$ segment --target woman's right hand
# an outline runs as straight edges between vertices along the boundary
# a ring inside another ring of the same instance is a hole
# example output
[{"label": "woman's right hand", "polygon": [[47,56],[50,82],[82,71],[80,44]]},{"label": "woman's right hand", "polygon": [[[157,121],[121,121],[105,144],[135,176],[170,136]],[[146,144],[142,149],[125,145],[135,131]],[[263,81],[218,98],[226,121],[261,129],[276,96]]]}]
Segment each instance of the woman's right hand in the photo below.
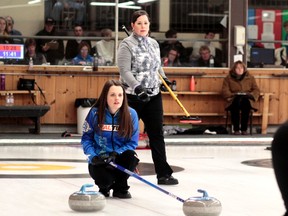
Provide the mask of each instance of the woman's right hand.
[{"label": "woman's right hand", "polygon": [[105,164],[105,163],[104,159],[101,158],[97,156],[94,156],[92,159],[92,165],[98,166],[101,165]]}]

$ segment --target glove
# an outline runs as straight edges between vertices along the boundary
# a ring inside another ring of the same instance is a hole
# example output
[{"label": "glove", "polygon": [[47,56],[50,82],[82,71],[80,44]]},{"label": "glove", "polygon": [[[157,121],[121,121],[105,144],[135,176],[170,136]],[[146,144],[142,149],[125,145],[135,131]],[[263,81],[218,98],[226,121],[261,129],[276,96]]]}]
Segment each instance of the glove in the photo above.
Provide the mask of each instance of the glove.
[{"label": "glove", "polygon": [[136,87],[134,91],[135,91],[136,94],[141,101],[146,102],[150,101],[150,99],[144,88],[140,85]]},{"label": "glove", "polygon": [[101,158],[97,156],[94,156],[92,159],[92,165],[99,166],[100,165],[104,165],[105,163],[105,161]]},{"label": "glove", "polygon": [[105,158],[105,163],[110,164],[108,163],[113,162],[114,163],[118,154],[118,153],[113,151],[113,152],[110,153],[108,158],[106,160]]},{"label": "glove", "polygon": [[172,85],[172,82],[166,77],[167,78],[163,78],[167,85],[170,86]]}]

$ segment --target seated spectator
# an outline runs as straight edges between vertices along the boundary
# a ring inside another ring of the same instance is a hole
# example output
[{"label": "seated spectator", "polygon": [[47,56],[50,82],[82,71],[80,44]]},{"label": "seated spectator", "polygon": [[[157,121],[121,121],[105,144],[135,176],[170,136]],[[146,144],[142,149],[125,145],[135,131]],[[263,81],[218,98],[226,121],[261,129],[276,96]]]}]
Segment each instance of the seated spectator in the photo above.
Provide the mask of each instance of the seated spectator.
[{"label": "seated spectator", "polygon": [[255,79],[254,76],[249,73],[244,63],[240,61],[236,61],[230,70],[228,75],[224,78],[222,86],[222,90],[221,94],[225,100],[225,109],[230,111],[231,115],[231,119],[233,127],[234,133],[236,135],[247,135],[247,131],[250,111],[254,108],[255,110],[256,103],[260,95],[260,91]]},{"label": "seated spectator", "polygon": [[179,67],[181,66],[181,62],[179,60],[179,53],[177,49],[175,48],[171,48],[167,56],[162,58],[162,66],[167,67]]},{"label": "seated spectator", "polygon": [[71,60],[75,57],[76,57],[78,53],[78,49],[79,45],[82,41],[85,41],[91,48],[91,41],[89,40],[83,40],[76,38],[79,37],[84,37],[84,33],[83,28],[80,24],[75,24],[73,32],[74,33],[75,39],[73,40],[68,40],[66,45],[65,56],[66,60],[70,61]]},{"label": "seated spectator", "polygon": [[[208,46],[212,55],[215,56],[216,56],[216,47],[215,49],[216,44],[210,41],[197,41],[193,43],[193,51],[189,59],[196,60],[200,57],[200,51],[199,53],[200,48],[204,45]],[[211,31],[207,31],[204,36],[204,39],[209,40],[211,40],[215,38],[215,33]]]},{"label": "seated spectator", "polygon": [[77,65],[88,65],[92,66],[93,64],[93,58],[90,54],[89,56],[90,50],[90,46],[84,41],[82,41],[79,45],[78,51],[78,55],[72,59],[72,64]]},{"label": "seated spectator", "polygon": [[13,40],[9,37],[8,28],[7,22],[5,18],[4,17],[0,17],[0,44],[13,44]]},{"label": "seated spectator", "polygon": [[64,21],[60,19],[62,19],[62,16],[63,10],[67,10],[71,8],[75,10],[76,10],[75,16],[75,22],[81,24],[83,24],[86,11],[85,5],[83,1],[77,0],[57,0],[57,1],[54,5],[52,11],[52,16],[57,22]]},{"label": "seated spectator", "polygon": [[[7,22],[7,30],[9,35],[23,36],[21,35],[23,34],[19,31],[15,29],[14,28],[14,19],[10,16],[6,16],[5,18]],[[23,38],[13,38],[12,36],[13,43],[16,44],[24,44],[24,42]]]},{"label": "seated spectator", "polygon": [[179,58],[180,62],[185,62],[187,61],[186,56],[186,51],[182,43],[177,40],[177,31],[170,29],[165,33],[165,37],[168,39],[173,39],[171,40],[167,40],[160,44],[161,55],[161,59],[162,58],[169,55],[168,54],[171,48],[176,48],[179,52]]},{"label": "seated spectator", "polygon": [[112,34],[112,30],[110,29],[102,29],[101,32],[101,37],[108,37],[100,41],[96,42],[96,47],[95,51],[98,55],[100,58],[101,56],[104,61],[104,65],[111,65],[114,61],[115,44],[114,40],[111,40]]},{"label": "seated spectator", "polygon": [[30,59],[32,56],[33,64],[36,65],[41,65],[47,63],[45,56],[41,53],[36,52],[36,43],[35,39],[29,38],[25,40],[25,50],[26,48],[25,55],[25,64],[29,64]]},{"label": "seated spectator", "polygon": [[49,36],[52,38],[38,39],[36,40],[37,46],[36,45],[37,50],[36,51],[44,54],[46,58],[47,62],[48,62],[52,65],[58,65],[59,61],[63,60],[64,54],[64,47],[63,40],[57,39],[55,39],[55,36],[57,36],[57,33],[55,29],[55,22],[53,18],[49,17],[48,16],[45,20],[45,25],[43,30],[39,31],[36,35],[37,36]]},{"label": "seated spectator", "polygon": [[200,56],[196,61],[192,61],[191,59],[192,65],[192,66],[201,67],[221,67],[221,65],[214,57],[211,53],[209,47],[205,45],[203,45],[202,47],[201,45],[199,52]]}]

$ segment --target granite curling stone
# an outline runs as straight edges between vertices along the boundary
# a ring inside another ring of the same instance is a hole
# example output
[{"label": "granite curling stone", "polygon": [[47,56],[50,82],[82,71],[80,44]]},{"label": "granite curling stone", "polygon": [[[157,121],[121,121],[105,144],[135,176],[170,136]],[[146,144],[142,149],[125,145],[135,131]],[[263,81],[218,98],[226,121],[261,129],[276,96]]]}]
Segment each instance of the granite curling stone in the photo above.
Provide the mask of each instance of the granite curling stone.
[{"label": "granite curling stone", "polygon": [[104,195],[102,193],[94,191],[86,191],[87,186],[88,187],[92,187],[95,185],[91,184],[85,184],[81,187],[80,191],[75,192],[69,196],[69,205],[72,210],[80,212],[86,212],[99,211],[103,209],[105,207],[106,203],[106,199]]},{"label": "granite curling stone", "polygon": [[199,189],[198,192],[203,193],[203,197],[191,197],[186,200],[183,204],[183,212],[185,216],[219,216],[222,210],[222,206],[220,202],[220,201],[215,198],[211,197],[209,197],[207,192],[204,190]]}]

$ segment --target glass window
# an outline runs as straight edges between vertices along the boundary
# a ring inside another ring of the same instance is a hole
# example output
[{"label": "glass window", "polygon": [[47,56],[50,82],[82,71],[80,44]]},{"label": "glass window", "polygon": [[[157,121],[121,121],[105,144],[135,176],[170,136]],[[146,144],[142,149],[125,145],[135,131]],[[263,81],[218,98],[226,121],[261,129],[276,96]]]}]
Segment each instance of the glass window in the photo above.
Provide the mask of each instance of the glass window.
[{"label": "glass window", "polygon": [[248,38],[247,57],[248,67],[286,67],[287,63],[288,43],[286,42],[288,38],[288,2],[283,0],[267,0],[259,1],[251,0],[247,2],[249,6],[248,13],[248,19],[247,34]]}]

